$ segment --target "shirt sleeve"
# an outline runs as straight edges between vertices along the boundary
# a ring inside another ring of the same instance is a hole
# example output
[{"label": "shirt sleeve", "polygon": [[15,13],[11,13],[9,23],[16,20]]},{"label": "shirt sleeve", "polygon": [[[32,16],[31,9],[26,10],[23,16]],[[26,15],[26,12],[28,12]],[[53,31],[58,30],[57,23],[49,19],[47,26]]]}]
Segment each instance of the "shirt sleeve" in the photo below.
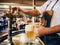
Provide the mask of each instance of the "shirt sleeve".
[{"label": "shirt sleeve", "polygon": [[51,1],[46,1],[42,6],[38,7],[37,6],[37,10],[41,13],[45,11],[46,7],[49,3]]}]

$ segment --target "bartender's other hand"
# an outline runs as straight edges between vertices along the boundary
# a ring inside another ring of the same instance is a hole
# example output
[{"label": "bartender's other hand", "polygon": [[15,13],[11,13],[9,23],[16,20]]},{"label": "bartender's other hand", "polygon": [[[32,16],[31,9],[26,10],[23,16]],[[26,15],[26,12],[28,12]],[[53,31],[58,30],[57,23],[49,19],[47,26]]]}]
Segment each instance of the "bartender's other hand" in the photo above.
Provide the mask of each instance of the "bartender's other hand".
[{"label": "bartender's other hand", "polygon": [[43,36],[45,34],[45,30],[49,29],[41,25],[35,25],[35,36],[38,37]]}]

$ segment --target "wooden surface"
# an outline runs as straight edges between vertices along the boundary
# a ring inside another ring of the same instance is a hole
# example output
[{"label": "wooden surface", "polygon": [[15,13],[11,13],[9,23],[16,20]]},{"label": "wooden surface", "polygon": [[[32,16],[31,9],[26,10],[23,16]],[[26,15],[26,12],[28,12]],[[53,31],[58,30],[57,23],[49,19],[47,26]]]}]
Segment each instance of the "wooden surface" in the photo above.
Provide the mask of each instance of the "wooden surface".
[{"label": "wooden surface", "polygon": [[[17,3],[25,5],[31,5],[32,7],[32,0],[0,0],[0,3]],[[43,4],[43,3],[47,1],[48,0],[36,0],[36,2],[35,2],[37,6],[39,6]]]},{"label": "wooden surface", "polygon": [[[27,39],[25,38],[23,37],[25,37],[24,34],[25,33],[23,33],[13,36],[12,38],[14,45],[26,45],[28,44],[21,43],[20,39],[21,40],[22,39],[23,42],[24,40],[23,40],[24,39],[22,38]],[[41,43],[36,43],[32,45],[44,45],[42,41],[40,40],[39,42]],[[6,40],[3,42],[4,44],[0,44],[1,45],[7,45],[9,41],[7,40],[9,39]],[[3,36],[8,33],[6,32],[2,33],[1,32],[1,36]],[[24,35],[22,37],[21,36],[21,34]],[[28,40],[25,40],[26,42]],[[38,40],[39,40],[39,39],[38,38]],[[4,43],[4,42],[5,42],[6,43]]]}]

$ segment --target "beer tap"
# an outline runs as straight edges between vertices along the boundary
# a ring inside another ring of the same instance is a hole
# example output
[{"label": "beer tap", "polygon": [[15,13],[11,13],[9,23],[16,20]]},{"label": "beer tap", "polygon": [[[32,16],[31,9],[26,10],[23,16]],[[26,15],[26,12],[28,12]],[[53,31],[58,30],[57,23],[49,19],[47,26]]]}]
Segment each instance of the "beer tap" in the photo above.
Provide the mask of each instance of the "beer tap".
[{"label": "beer tap", "polygon": [[12,39],[12,21],[13,17],[12,13],[11,6],[9,6],[9,10],[7,14],[5,15],[8,19],[8,40],[10,45],[14,45]]},{"label": "beer tap", "polygon": [[[36,9],[35,4],[35,0],[33,0],[32,4],[33,8],[33,10]],[[36,17],[32,17],[32,21],[33,25],[36,19]]]},{"label": "beer tap", "polygon": [[[39,22],[41,25],[42,23],[41,19],[42,21],[42,15],[38,15],[37,17],[32,17],[32,21],[34,25],[34,22]],[[33,0],[33,4],[32,2],[33,6],[33,11],[35,9],[36,10],[35,4],[36,6],[36,0]]]}]

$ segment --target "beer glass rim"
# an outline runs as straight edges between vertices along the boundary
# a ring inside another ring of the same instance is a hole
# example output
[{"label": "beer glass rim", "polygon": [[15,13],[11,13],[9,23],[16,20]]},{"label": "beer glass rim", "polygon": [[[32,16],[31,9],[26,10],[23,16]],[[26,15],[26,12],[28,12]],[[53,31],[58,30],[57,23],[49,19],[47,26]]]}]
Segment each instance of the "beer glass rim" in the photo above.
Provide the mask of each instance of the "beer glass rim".
[{"label": "beer glass rim", "polygon": [[26,25],[25,27],[25,31],[32,31],[34,27],[33,25]]}]

